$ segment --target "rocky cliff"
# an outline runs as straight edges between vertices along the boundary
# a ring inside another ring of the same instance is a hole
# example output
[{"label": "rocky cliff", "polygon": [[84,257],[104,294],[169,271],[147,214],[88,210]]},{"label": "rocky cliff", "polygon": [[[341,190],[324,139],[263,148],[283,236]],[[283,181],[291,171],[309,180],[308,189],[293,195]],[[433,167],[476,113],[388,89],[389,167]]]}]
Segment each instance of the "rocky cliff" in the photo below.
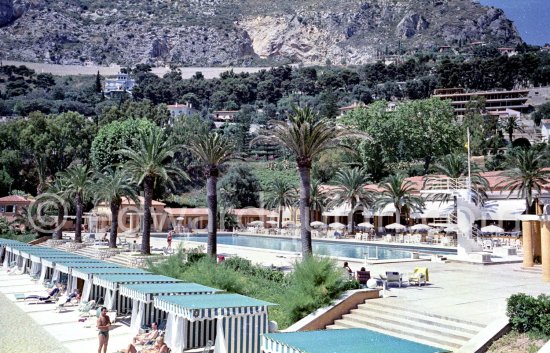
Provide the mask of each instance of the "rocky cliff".
[{"label": "rocky cliff", "polygon": [[338,63],[358,64],[371,61],[377,53],[400,50],[407,51],[432,48],[444,44],[455,45],[479,40],[500,45],[512,45],[522,42],[517,31],[501,10],[482,6],[471,0],[282,0],[276,2],[265,0],[157,0],[151,1],[129,0],[16,0],[16,6],[25,11],[14,9],[13,0],[0,0],[0,51],[9,59],[63,63],[83,62],[133,64],[137,63],[203,65],[253,64],[265,60],[269,62]]}]

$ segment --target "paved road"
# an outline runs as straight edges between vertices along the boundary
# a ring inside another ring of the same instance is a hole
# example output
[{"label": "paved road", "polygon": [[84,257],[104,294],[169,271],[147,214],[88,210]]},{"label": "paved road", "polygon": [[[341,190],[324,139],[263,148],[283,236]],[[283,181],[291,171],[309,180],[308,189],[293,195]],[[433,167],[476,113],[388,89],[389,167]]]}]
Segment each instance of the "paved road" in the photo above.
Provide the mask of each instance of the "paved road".
[{"label": "paved road", "polygon": [[[39,73],[49,73],[60,76],[77,75],[96,75],[98,71],[104,76],[113,76],[120,72],[120,65],[104,66],[91,66],[69,65],[61,65],[3,60],[3,65],[13,65],[17,66],[24,65],[34,70]],[[257,72],[263,69],[269,69],[269,67],[185,67],[180,69],[183,79],[191,78],[197,72],[202,72],[205,78],[209,79],[218,77],[221,73],[232,70],[236,73],[248,72],[252,73]],[[155,74],[162,77],[166,73],[170,71],[169,67],[156,67],[151,70]]]}]

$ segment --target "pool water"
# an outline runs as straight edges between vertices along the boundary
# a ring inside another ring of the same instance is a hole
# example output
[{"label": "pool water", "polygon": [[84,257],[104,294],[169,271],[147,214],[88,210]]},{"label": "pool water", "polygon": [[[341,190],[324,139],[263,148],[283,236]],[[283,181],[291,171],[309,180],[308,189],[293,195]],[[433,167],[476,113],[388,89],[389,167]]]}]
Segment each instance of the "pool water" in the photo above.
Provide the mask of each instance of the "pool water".
[{"label": "pool water", "polygon": [[[408,249],[388,246],[342,243],[343,242],[319,241],[313,240],[312,244],[314,254],[348,258],[365,259],[365,258],[382,260],[393,259],[406,259],[410,258],[412,252],[418,252],[434,254],[453,254],[453,251],[443,251],[426,248],[420,249]],[[218,234],[217,239],[218,244],[275,250],[294,252],[301,252],[301,239],[270,237],[264,237],[244,235]],[[176,239],[206,243],[207,239],[206,235],[181,236]]]}]

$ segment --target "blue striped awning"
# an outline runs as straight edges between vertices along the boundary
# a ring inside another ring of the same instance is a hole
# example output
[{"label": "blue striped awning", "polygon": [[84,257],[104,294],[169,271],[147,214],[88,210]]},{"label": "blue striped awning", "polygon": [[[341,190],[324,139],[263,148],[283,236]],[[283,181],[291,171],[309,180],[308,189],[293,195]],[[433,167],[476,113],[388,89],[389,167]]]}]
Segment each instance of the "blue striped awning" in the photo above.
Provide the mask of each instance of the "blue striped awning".
[{"label": "blue striped awning", "polygon": [[41,263],[48,267],[53,268],[55,267],[57,263],[77,262],[96,261],[98,260],[92,260],[89,258],[84,257],[77,255],[65,255],[63,256],[51,256],[41,257]]},{"label": "blue striped awning", "polygon": [[186,295],[213,294],[222,291],[217,289],[194,283],[149,283],[147,284],[128,284],[120,285],[119,291],[121,295],[147,303],[153,302],[153,296]]},{"label": "blue striped awning", "polygon": [[93,284],[112,290],[117,290],[120,283],[121,284],[127,284],[150,283],[165,283],[180,282],[182,281],[169,277],[160,275],[150,274],[146,274],[134,276],[130,276],[123,274],[109,274],[105,275],[101,274],[93,277]]},{"label": "blue striped awning", "polygon": [[265,353],[331,353],[335,352],[344,353],[393,353],[397,352],[418,353],[432,353],[447,352],[447,350],[402,339],[365,329],[354,328],[354,329],[329,330],[274,333],[266,333],[262,335],[261,351]]},{"label": "blue striped awning", "polygon": [[236,294],[216,294],[214,295],[198,295],[176,296],[158,296],[154,297],[154,306],[159,309],[191,321],[206,320],[223,317],[235,317],[267,313],[268,306],[277,305],[271,303],[240,295]]},{"label": "blue striped awning", "polygon": [[96,260],[96,261],[91,260],[89,261],[80,261],[62,262],[56,263],[55,268],[57,270],[64,273],[70,274],[73,268],[108,268],[119,267],[118,265],[101,261]]},{"label": "blue striped awning", "polygon": [[86,280],[91,279],[94,275],[105,274],[117,274],[136,275],[145,274],[150,273],[141,269],[123,267],[101,268],[86,268],[73,268],[71,274],[76,277]]}]

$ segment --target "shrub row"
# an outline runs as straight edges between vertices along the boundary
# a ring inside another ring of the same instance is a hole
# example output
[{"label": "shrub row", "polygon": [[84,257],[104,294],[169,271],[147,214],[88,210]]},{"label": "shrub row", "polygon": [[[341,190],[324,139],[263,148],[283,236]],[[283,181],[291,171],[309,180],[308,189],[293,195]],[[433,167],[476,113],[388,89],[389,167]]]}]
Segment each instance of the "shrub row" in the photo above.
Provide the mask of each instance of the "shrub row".
[{"label": "shrub row", "polygon": [[550,296],[542,294],[537,297],[530,296],[522,293],[511,295],[511,297],[507,299],[507,315],[513,328],[514,329],[520,332],[530,332],[541,333],[545,335],[550,335]]}]

